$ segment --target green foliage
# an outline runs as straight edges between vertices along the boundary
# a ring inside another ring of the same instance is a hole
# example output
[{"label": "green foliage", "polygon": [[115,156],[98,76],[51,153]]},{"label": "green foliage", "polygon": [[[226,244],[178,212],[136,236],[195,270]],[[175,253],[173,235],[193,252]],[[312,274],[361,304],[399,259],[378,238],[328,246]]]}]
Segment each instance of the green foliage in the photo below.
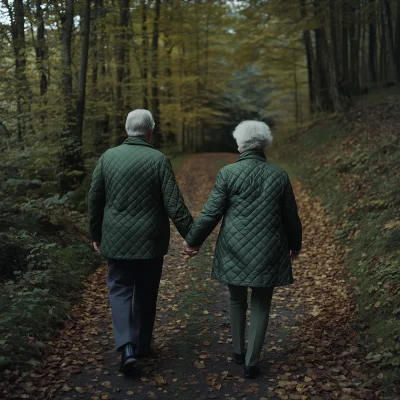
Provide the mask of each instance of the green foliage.
[{"label": "green foliage", "polygon": [[[37,364],[46,352],[50,340],[65,318],[72,302],[77,301],[87,276],[101,261],[100,257],[94,253],[89,245],[81,241],[81,237],[86,235],[86,215],[77,213],[75,201],[78,196],[74,191],[62,196],[58,194],[43,198],[42,194],[56,193],[58,183],[24,179],[7,179],[2,188],[4,196],[0,205],[0,321],[0,367],[5,367],[10,364],[19,364],[25,368]],[[17,167],[23,172],[24,165]]]}]

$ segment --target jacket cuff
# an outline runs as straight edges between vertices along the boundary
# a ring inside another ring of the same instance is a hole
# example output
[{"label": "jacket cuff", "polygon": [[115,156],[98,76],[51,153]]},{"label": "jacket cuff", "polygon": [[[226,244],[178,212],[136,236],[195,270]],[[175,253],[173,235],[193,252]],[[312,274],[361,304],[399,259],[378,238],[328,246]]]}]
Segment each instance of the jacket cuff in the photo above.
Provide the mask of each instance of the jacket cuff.
[{"label": "jacket cuff", "polygon": [[90,235],[92,242],[101,242],[102,237],[101,233],[99,234],[92,234]]}]

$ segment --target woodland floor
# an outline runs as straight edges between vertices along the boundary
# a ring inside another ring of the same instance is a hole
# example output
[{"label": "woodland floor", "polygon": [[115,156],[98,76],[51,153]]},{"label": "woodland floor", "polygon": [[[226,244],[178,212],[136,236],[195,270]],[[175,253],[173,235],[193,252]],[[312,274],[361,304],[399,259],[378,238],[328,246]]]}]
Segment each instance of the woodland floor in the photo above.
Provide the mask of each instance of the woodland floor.
[{"label": "woodland floor", "polygon": [[[53,343],[52,352],[41,368],[22,377],[20,371],[6,371],[0,390],[0,399],[131,399],[326,399],[380,399],[375,380],[365,364],[365,353],[357,341],[357,333],[353,320],[355,309],[343,262],[346,250],[332,238],[336,226],[325,214],[319,202],[312,197],[295,181],[294,186],[304,227],[304,249],[294,266],[296,284],[275,290],[268,333],[260,366],[263,373],[253,381],[242,378],[242,368],[231,360],[232,349],[228,315],[228,298],[225,286],[210,278],[215,233],[203,247],[199,256],[190,260],[182,254],[182,240],[173,228],[170,254],[166,257],[159,298],[155,337],[156,357],[140,362],[136,376],[125,377],[118,372],[119,358],[114,349],[111,321],[106,282],[106,265],[89,277],[82,299],[71,311],[70,319]],[[237,156],[230,154],[199,154],[189,158],[180,170],[178,178],[188,206],[197,217],[214,182],[217,171],[224,165],[234,161]]]}]

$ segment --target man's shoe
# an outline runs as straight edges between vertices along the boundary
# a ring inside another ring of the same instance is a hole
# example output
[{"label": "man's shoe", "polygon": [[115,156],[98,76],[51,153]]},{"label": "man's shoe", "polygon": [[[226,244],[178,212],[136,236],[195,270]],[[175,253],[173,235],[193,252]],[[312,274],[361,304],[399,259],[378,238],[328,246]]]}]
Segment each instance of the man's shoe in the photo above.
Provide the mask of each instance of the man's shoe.
[{"label": "man's shoe", "polygon": [[246,353],[239,354],[235,352],[233,354],[234,359],[236,363],[241,365],[245,363],[245,359]]},{"label": "man's shoe", "polygon": [[251,379],[256,377],[260,371],[259,367],[257,366],[245,366],[244,369],[244,376]]},{"label": "man's shoe", "polygon": [[144,358],[151,357],[155,355],[155,353],[152,347],[150,347],[150,348],[143,351],[141,350],[137,350],[136,348],[135,357],[138,358]]},{"label": "man's shoe", "polygon": [[130,343],[128,343],[122,348],[121,353],[121,363],[119,371],[123,373],[126,373],[132,370],[136,365],[137,360],[136,360],[133,347]]}]

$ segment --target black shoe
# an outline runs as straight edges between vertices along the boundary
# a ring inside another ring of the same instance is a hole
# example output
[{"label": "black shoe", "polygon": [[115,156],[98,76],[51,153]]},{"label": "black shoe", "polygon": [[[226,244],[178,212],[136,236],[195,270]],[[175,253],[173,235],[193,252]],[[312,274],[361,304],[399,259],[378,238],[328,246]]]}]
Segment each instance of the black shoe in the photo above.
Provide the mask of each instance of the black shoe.
[{"label": "black shoe", "polygon": [[133,347],[130,343],[127,343],[121,350],[121,362],[119,371],[123,373],[126,373],[132,370],[136,365],[137,360],[136,360]]},{"label": "black shoe", "polygon": [[241,365],[245,363],[245,359],[246,353],[239,354],[234,352],[233,355],[233,357],[236,363]]},{"label": "black shoe", "polygon": [[137,358],[144,358],[151,357],[155,355],[155,353],[152,347],[150,347],[150,348],[143,351],[141,350],[136,349],[135,356]]},{"label": "black shoe", "polygon": [[245,366],[244,369],[244,376],[251,379],[256,377],[260,371],[259,367],[257,366]]}]

